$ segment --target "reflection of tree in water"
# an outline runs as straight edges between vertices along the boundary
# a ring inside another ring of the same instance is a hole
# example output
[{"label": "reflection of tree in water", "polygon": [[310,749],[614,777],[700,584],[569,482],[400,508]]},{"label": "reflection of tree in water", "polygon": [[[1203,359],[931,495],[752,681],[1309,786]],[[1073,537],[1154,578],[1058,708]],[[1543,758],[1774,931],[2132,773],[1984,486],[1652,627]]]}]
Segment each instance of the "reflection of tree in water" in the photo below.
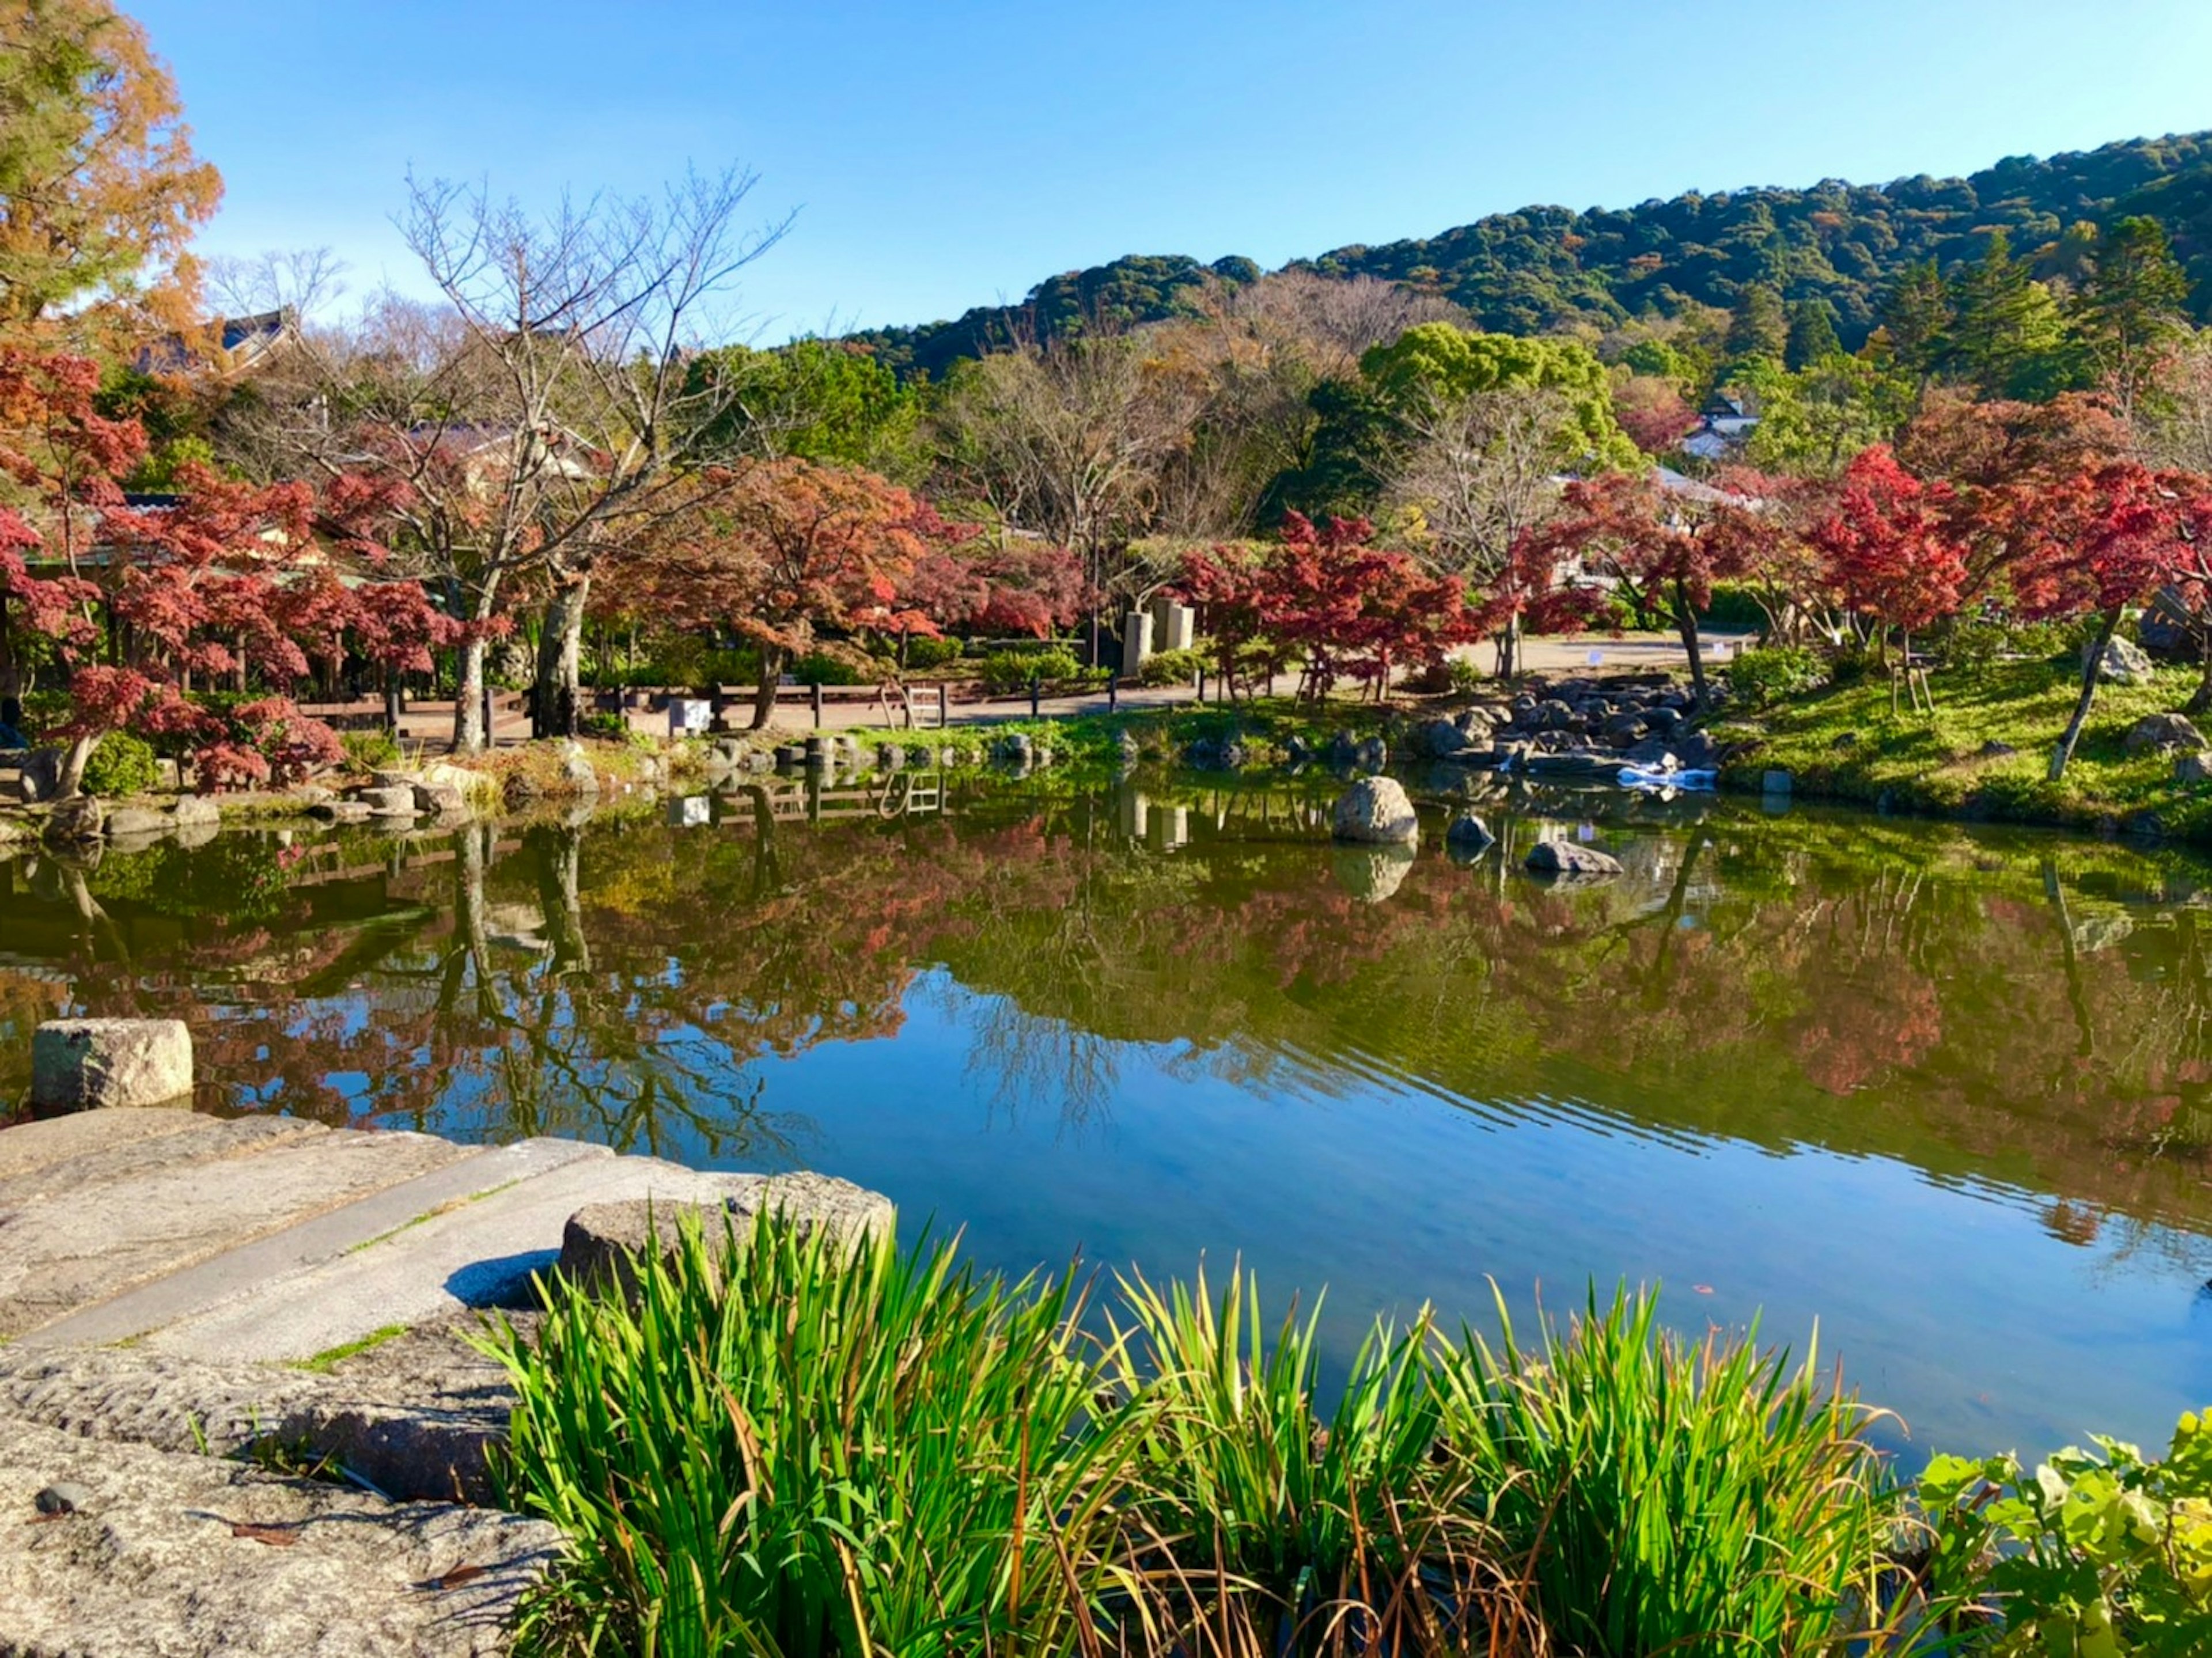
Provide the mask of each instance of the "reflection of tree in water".
[{"label": "reflection of tree in water", "polygon": [[[1121,832],[1115,802],[1080,797],[987,799],[968,817],[776,826],[764,793],[697,830],[624,821],[472,829],[443,838],[334,837],[287,870],[274,841],[227,836],[222,856],[112,854],[94,870],[0,861],[0,1017],[25,1026],[69,992],[90,1011],[180,1015],[193,1023],[214,1103],[505,1137],[546,1132],[763,1161],[799,1157],[812,1125],[765,1111],[760,1060],[897,1035],[919,980],[970,1035],[970,1081],[996,1114],[1054,1109],[1090,1126],[1127,1080],[1133,1042],[1169,1076],[1203,1074],[1262,1090],[1342,1095],[1391,1078],[1497,1114],[1547,1098],[1664,1133],[1887,1157],[1936,1178],[2033,1194],[2054,1235],[2111,1249],[2166,1247],[2153,1222],[2212,1225],[2212,915],[2187,904],[2197,871],[2090,842],[1990,839],[1936,826],[1678,809],[1627,842],[1631,876],[1594,891],[1542,888],[1516,872],[1528,838],[1559,829],[1535,797],[1486,805],[1502,846],[1470,870],[1425,851],[1381,902],[1345,890],[1302,801],[1269,808],[1226,786],[1186,803],[1189,841],[1148,846]],[[252,918],[224,898],[265,863]]]}]

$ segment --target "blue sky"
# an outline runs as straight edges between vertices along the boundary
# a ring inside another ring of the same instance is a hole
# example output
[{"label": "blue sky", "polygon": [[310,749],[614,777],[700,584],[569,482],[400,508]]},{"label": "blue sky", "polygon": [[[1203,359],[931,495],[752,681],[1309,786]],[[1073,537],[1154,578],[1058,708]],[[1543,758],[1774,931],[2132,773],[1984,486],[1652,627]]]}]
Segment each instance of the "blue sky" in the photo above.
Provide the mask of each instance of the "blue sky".
[{"label": "blue sky", "polygon": [[1248,255],[1267,265],[1340,246],[1423,234],[1530,203],[1619,206],[1687,190],[1967,172],[2008,155],[2089,148],[2109,139],[2212,128],[2212,0],[1706,1],[1698,6],[1606,0],[1397,0],[1366,7],[1308,0],[1127,0],[1116,6],[825,0],[778,5],[708,0],[124,0],[174,69],[200,151],[224,172],[228,194],[203,247],[217,254],[329,245],[349,263],[353,285],[419,287],[391,225],[407,172],[477,179],[529,203],[599,188],[649,190],[690,162],[750,164],[763,219],[799,210],[791,236],[747,274],[744,307],[765,339],[823,327],[923,321],[1021,294],[1042,276],[1133,252]]}]

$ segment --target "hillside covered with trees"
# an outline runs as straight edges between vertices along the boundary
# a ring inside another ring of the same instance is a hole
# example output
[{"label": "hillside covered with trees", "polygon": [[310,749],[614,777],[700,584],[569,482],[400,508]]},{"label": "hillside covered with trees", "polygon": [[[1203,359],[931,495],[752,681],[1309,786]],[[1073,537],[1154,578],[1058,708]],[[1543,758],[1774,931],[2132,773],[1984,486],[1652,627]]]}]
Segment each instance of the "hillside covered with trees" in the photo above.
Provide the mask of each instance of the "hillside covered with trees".
[{"label": "hillside covered with trees", "polygon": [[[1787,303],[1826,301],[1842,344],[1856,351],[1881,321],[1883,295],[1911,267],[1931,261],[1943,272],[1981,258],[1998,230],[2038,281],[2078,279],[2101,230],[2124,216],[2147,216],[2161,224],[2191,282],[2191,309],[2200,320],[2212,317],[2212,132],[2116,142],[2085,153],[2007,158],[1963,179],[1918,176],[1871,186],[1827,179],[1806,188],[1763,187],[1674,197],[1616,210],[1535,206],[1488,216],[1429,238],[1339,248],[1291,266],[1331,277],[1370,276],[1403,283],[1462,307],[1481,330],[1515,333],[1604,331],[1635,317],[1675,315],[1691,306],[1735,309],[1748,288],[1771,288]],[[1207,290],[1253,282],[1261,270],[1251,259],[1134,255],[1041,282],[1019,305],[975,307],[957,319],[854,334],[897,372],[942,378],[954,361],[1103,320],[1127,326],[1188,314]]]}]

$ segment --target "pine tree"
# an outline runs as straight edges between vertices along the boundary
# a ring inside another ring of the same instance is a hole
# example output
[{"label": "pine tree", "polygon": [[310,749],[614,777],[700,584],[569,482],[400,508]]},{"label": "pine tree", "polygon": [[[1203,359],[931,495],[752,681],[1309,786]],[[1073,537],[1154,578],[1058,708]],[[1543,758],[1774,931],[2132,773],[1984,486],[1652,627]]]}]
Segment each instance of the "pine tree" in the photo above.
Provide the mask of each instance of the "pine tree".
[{"label": "pine tree", "polygon": [[2188,283],[2170,248],[2165,231],[2155,219],[2139,216],[2122,218],[2108,227],[2099,242],[2094,270],[2081,287],[2074,312],[2075,328],[2124,414],[2132,414],[2152,388],[2160,361],[2184,331]]},{"label": "pine tree", "polygon": [[1832,306],[1825,299],[1816,296],[1798,301],[1790,307],[1785,363],[1791,371],[1802,370],[1841,350]]}]

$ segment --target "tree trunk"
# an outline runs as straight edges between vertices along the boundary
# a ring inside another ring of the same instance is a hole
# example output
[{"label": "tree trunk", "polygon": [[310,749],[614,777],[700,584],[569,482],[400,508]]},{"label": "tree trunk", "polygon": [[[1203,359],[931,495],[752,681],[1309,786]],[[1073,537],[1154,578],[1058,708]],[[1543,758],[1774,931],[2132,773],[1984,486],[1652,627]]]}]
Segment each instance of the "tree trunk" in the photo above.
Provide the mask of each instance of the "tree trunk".
[{"label": "tree trunk", "polygon": [[385,723],[387,734],[396,740],[400,734],[403,708],[398,674],[396,670],[387,670],[384,677]]},{"label": "tree trunk", "polygon": [[1699,709],[1705,708],[1708,702],[1708,689],[1702,654],[1700,635],[1694,610],[1690,603],[1685,585],[1678,581],[1674,586],[1674,610],[1679,634],[1687,658],[1692,677],[1693,701]]},{"label": "tree trunk", "polygon": [[105,734],[95,732],[72,738],[64,753],[60,765],[54,797],[57,801],[75,799],[81,793],[83,777],[90,758]]},{"label": "tree trunk", "polygon": [[574,737],[577,731],[577,713],[580,697],[582,630],[591,580],[587,573],[555,588],[547,604],[538,645],[533,696],[533,734],[538,738]]},{"label": "tree trunk", "polygon": [[785,659],[785,653],[779,647],[764,645],[761,647],[761,671],[750,728],[756,731],[766,729],[770,723],[776,703],[777,692]]},{"label": "tree trunk", "polygon": [[[8,699],[11,702],[21,695],[21,671],[13,638],[8,598],[0,592],[0,698]],[[0,723],[15,724],[0,716]]]},{"label": "tree trunk", "polygon": [[2052,756],[2048,774],[2049,780],[2060,781],[2073,754],[2094,701],[2106,649],[2114,636],[2122,618],[2122,607],[2116,606],[2105,612],[2102,624],[2085,662],[2081,690],[2071,718]]},{"label": "tree trunk", "polygon": [[2192,630],[2203,664],[2198,683],[2183,711],[2193,716],[2212,711],[2212,628]]},{"label": "tree trunk", "polygon": [[453,728],[453,747],[457,752],[479,753],[487,746],[489,734],[485,729],[483,704],[488,642],[479,635],[469,638],[459,647],[457,668],[457,697]]}]

